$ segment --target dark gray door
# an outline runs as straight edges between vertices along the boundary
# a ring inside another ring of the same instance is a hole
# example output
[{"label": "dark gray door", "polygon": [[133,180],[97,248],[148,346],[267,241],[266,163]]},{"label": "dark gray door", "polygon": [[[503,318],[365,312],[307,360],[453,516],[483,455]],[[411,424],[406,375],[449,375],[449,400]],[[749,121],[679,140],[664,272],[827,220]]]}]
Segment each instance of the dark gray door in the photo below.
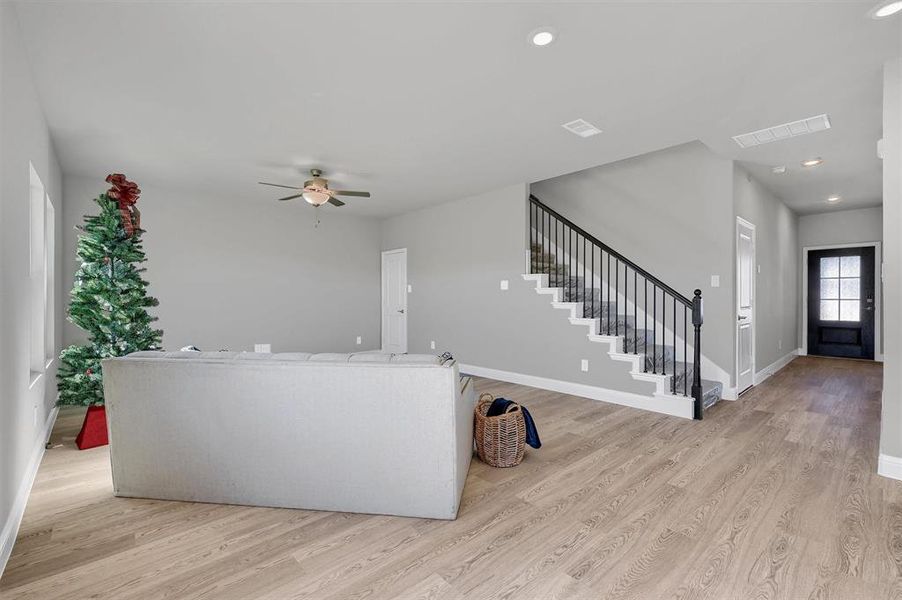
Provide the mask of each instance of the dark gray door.
[{"label": "dark gray door", "polygon": [[874,270],[875,252],[873,247],[861,247],[814,251],[808,253],[808,354],[825,356],[874,359],[874,323],[876,306],[874,292]]}]

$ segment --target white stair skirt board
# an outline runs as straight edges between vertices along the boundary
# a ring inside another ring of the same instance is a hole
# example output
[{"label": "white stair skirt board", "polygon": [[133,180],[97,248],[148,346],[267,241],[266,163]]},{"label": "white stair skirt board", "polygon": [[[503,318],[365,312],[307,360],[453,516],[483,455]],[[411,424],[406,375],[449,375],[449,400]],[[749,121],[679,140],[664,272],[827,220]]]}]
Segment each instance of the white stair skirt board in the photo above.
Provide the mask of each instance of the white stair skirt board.
[{"label": "white stair skirt board", "polygon": [[[563,288],[548,287],[549,278],[548,274],[540,273],[521,274],[524,280],[535,282],[536,288],[536,293],[553,295],[551,303],[553,308],[569,312],[570,324],[588,326],[591,332],[595,331],[591,324],[591,319],[582,319],[583,307],[583,302],[563,302]],[[702,368],[705,378],[718,381],[722,384],[723,389],[721,399],[736,400],[738,396],[735,387],[730,387],[730,374],[702,354]],[[631,311],[632,301],[618,293],[618,297],[622,303],[627,315]],[[673,331],[659,322],[658,325],[665,339],[673,335]],[[640,322],[645,317],[643,308],[635,307]],[[682,334],[677,332],[675,346],[681,346],[683,342]],[[687,345],[691,351],[692,343],[687,340]],[[598,285],[604,285],[603,281]]]},{"label": "white stair skirt board", "polygon": [[572,395],[609,403],[626,406],[688,419],[693,419],[693,399],[669,394],[657,394],[648,396],[560,380],[472,365],[460,364],[461,373]]},{"label": "white stair skirt board", "polygon": [[[555,309],[568,312],[569,324],[586,326],[588,330],[587,336],[589,341],[608,345],[607,353],[612,360],[630,363],[630,374],[634,380],[654,383],[656,387],[652,397],[656,399],[669,399],[678,398],[685,400],[685,396],[671,393],[670,384],[670,375],[663,375],[645,372],[644,365],[645,355],[622,352],[624,336],[596,334],[600,319],[587,318],[582,316],[584,312],[584,302],[562,302],[563,289],[548,287],[549,275],[544,273],[530,273],[521,275],[525,281],[531,281],[535,283],[536,292],[540,294],[550,294],[554,291],[551,306]],[[735,388],[728,387],[729,375],[703,356],[702,361],[702,371],[715,374],[712,378],[722,382],[721,399],[736,400],[738,396]],[[666,329],[662,326],[663,332],[666,340]],[[682,338],[678,336],[676,341],[681,342]]]},{"label": "white stair skirt board", "polygon": [[902,458],[892,456],[884,454],[880,454],[878,460],[878,467],[877,471],[879,475],[898,480],[902,480]]},{"label": "white stair skirt board", "polygon": [[50,436],[58,414],[58,407],[54,407],[48,416],[40,435],[36,438],[30,461],[26,470],[24,478],[20,484],[9,515],[0,532],[0,578],[10,557],[25,510],[27,503],[36,475],[44,454],[46,443]]},{"label": "white stair skirt board", "polygon": [[754,374],[754,385],[758,385],[775,374],[790,363],[795,358],[800,355],[802,349],[795,349],[760,371]]}]

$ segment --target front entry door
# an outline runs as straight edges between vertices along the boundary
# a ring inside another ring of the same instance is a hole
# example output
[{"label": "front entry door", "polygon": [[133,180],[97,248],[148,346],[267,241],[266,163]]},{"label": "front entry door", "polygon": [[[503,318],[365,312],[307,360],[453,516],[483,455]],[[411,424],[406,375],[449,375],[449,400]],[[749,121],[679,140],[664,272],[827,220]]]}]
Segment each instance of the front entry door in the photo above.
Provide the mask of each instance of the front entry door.
[{"label": "front entry door", "polygon": [[875,288],[874,273],[875,251],[874,247],[860,247],[810,251],[808,257],[808,354],[825,356],[874,359]]},{"label": "front entry door", "polygon": [[393,353],[407,353],[407,253],[406,249],[382,252],[382,351]]}]

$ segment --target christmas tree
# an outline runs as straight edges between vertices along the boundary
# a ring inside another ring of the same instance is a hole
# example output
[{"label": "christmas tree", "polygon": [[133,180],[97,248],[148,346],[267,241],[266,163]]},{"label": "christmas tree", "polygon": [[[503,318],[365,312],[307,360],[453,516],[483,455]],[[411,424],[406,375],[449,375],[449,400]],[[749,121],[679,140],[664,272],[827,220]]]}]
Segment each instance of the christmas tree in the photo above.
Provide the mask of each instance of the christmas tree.
[{"label": "christmas tree", "polygon": [[100,361],[105,358],[125,355],[135,351],[157,349],[161,346],[162,331],[151,327],[156,318],[149,315],[147,309],[157,305],[158,301],[146,293],[147,282],[142,279],[143,268],[138,268],[146,259],[141,243],[140,213],[135,206],[140,192],[139,188],[120,174],[112,174],[105,179],[113,187],[95,200],[101,211],[97,216],[86,216],[84,224],[77,228],[81,231],[76,252],[81,262],[70,297],[69,320],[88,333],[88,344],[70,346],[61,352],[61,363],[58,373],[59,404],[90,406],[104,404],[102,374]]}]

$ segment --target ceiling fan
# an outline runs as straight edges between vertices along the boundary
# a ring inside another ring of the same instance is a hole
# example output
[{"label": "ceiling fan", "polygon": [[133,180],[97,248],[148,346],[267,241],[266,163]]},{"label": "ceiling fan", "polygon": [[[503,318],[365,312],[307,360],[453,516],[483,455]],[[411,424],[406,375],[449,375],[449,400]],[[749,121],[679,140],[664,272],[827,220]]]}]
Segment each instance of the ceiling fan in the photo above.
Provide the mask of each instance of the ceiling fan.
[{"label": "ceiling fan", "polygon": [[333,190],[328,187],[328,180],[322,177],[322,171],[318,169],[311,169],[310,174],[312,178],[304,182],[302,187],[263,182],[257,182],[263,185],[293,189],[299,193],[278,199],[278,201],[286,201],[301,197],[310,204],[316,207],[329,203],[339,207],[345,204],[335,196],[370,197],[370,193],[362,191]]}]

